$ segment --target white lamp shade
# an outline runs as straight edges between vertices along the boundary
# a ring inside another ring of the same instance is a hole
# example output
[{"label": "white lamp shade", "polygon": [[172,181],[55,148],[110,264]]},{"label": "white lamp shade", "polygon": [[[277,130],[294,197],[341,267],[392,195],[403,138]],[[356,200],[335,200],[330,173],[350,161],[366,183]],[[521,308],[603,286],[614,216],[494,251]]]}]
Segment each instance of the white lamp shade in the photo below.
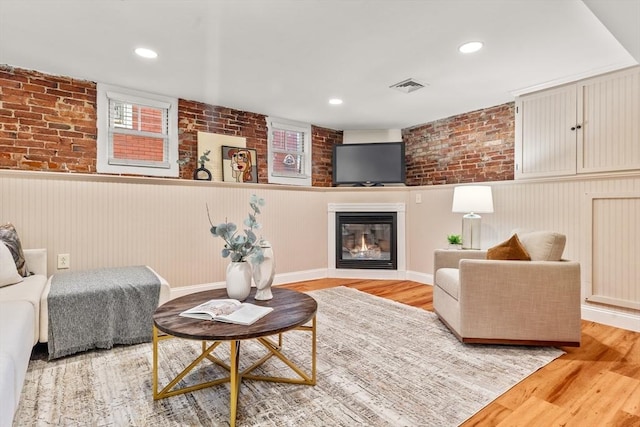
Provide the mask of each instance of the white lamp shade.
[{"label": "white lamp shade", "polygon": [[457,213],[490,213],[494,212],[491,186],[482,186],[470,185],[468,186],[459,186],[454,188],[453,202],[452,207],[452,212]]}]

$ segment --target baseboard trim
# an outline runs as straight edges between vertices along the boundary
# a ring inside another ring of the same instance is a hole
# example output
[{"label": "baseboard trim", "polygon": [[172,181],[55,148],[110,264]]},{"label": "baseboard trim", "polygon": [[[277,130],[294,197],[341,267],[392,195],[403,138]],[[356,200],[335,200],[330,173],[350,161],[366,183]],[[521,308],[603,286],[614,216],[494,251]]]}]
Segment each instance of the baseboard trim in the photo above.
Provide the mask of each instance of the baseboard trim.
[{"label": "baseboard trim", "polygon": [[406,276],[406,280],[409,280],[424,284],[431,285],[434,283],[432,274],[423,273],[414,271],[407,271]]},{"label": "baseboard trim", "polygon": [[327,269],[323,268],[322,269],[318,269],[302,271],[288,273],[276,274],[273,284],[276,285],[291,283],[310,280],[322,279],[327,277]]},{"label": "baseboard trim", "polygon": [[604,308],[583,305],[581,308],[581,316],[583,320],[591,321],[611,326],[636,332],[640,332],[640,315],[636,315],[628,313],[613,312]]},{"label": "baseboard trim", "polygon": [[[341,278],[372,279],[411,280],[419,283],[428,284],[432,283],[433,275],[410,271],[404,272],[381,270],[341,269],[335,269],[331,271],[327,269],[316,269],[310,270],[277,274],[275,275],[273,286],[304,281],[321,279],[330,277],[335,278]],[[226,286],[224,281],[222,281],[171,288],[170,298],[173,299],[197,292],[205,291],[213,289],[220,289]]]},{"label": "baseboard trim", "polygon": [[[326,278],[327,276],[327,269],[314,269],[316,270],[311,270],[288,273],[276,274],[273,284],[275,286],[289,283]],[[192,285],[172,288],[170,292],[170,299],[173,299],[194,293],[208,290],[225,288],[226,284],[223,280],[220,282],[215,282]]]}]

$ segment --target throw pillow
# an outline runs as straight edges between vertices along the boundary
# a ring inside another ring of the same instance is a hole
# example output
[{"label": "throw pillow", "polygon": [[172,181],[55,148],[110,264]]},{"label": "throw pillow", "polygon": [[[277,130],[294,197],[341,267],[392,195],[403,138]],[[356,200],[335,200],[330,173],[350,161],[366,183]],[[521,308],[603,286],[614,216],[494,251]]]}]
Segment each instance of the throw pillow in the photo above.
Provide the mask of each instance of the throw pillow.
[{"label": "throw pillow", "polygon": [[27,277],[29,274],[27,267],[26,262],[19,237],[15,228],[10,222],[4,225],[0,225],[0,240],[4,243],[11,253],[18,272],[23,277]]},{"label": "throw pillow", "polygon": [[1,287],[21,282],[24,278],[18,273],[12,254],[4,243],[0,242],[0,287]]},{"label": "throw pillow", "polygon": [[518,235],[522,244],[530,255],[532,261],[561,261],[566,241],[566,236],[562,234],[550,231],[537,231]]},{"label": "throw pillow", "polygon": [[487,259],[494,260],[524,260],[529,261],[531,258],[526,250],[523,246],[516,233],[509,239],[487,250]]}]

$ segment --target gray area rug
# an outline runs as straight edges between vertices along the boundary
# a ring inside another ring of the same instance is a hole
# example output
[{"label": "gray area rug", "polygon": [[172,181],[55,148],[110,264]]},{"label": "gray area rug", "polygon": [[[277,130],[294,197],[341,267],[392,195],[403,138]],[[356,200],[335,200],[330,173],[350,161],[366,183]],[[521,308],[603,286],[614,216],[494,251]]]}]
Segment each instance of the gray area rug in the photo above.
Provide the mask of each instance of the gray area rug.
[{"label": "gray area rug", "polygon": [[[312,386],[246,381],[241,385],[237,426],[456,426],[533,372],[564,353],[560,350],[548,347],[461,345],[433,313],[343,287],[308,292],[318,301],[317,386]],[[147,343],[86,353],[53,361],[33,360],[30,364],[14,426],[56,425],[61,426],[229,426],[229,391],[228,384],[156,401],[152,399],[152,346]],[[171,339],[160,342],[160,385],[164,385],[199,354],[200,343],[179,339]],[[302,331],[285,333],[285,352],[300,366],[310,366],[310,334]],[[207,362],[184,379],[182,385],[221,374],[221,368]],[[264,354],[263,348],[250,341],[243,343],[241,368]],[[288,375],[287,367],[273,357],[262,369],[267,374]],[[216,350],[218,357],[228,361],[227,344]]]}]

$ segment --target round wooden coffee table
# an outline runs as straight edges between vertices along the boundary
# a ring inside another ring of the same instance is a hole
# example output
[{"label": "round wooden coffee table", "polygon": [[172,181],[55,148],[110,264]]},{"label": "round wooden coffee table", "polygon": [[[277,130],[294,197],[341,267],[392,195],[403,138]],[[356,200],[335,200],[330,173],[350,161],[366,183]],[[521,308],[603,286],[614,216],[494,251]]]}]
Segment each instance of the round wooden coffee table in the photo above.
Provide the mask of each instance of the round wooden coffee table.
[{"label": "round wooden coffee table", "polygon": [[[316,320],[317,302],[309,295],[292,290],[272,288],[273,299],[266,301],[256,301],[254,298],[255,288],[244,302],[271,307],[275,309],[251,325],[240,325],[208,320],[201,320],[179,316],[180,313],[211,299],[228,299],[225,289],[218,289],[191,294],[169,301],[158,308],[153,315],[153,395],[155,400],[201,389],[228,382],[230,383],[230,425],[235,427],[239,387],[242,380],[252,380],[311,385],[316,385]],[[158,342],[174,337],[202,341],[202,350],[200,355],[160,391],[158,391]],[[307,374],[283,354],[282,333],[295,329],[311,332],[311,373]],[[182,378],[205,359],[221,366],[229,372],[229,376],[177,389],[174,388]],[[255,339],[267,349],[266,355],[243,371],[239,372],[240,346],[241,340]],[[278,377],[251,375],[253,370],[274,356],[283,361],[299,378]],[[230,342],[230,364],[225,363],[214,355],[213,351],[223,342]],[[277,341],[272,337],[277,335]]]}]

